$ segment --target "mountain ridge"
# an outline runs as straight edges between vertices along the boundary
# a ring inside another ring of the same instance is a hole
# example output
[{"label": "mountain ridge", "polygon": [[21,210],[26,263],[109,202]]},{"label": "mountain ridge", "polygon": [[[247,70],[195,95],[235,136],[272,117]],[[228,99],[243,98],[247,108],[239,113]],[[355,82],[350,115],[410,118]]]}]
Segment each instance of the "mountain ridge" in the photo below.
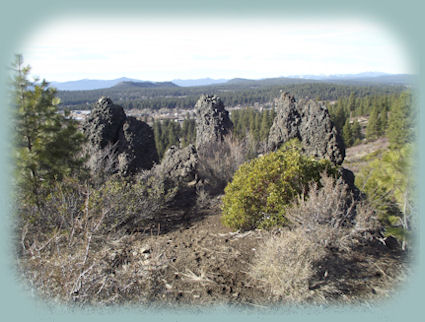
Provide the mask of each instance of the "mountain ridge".
[{"label": "mountain ridge", "polygon": [[310,82],[341,82],[352,83],[363,82],[393,84],[410,84],[415,75],[411,74],[391,74],[379,72],[362,72],[364,73],[352,74],[318,75],[294,75],[282,77],[274,77],[258,79],[239,78],[225,79],[214,79],[210,78],[190,79],[185,80],[179,79],[175,79],[171,81],[157,82],[135,79],[123,77],[111,80],[84,79],[75,81],[63,82],[51,82],[50,86],[57,88],[60,91],[81,91],[88,90],[105,89],[114,87],[121,83],[127,83],[126,85],[133,83],[134,87],[149,87],[148,84],[163,84],[159,86],[175,87],[192,87],[203,86],[244,84],[265,83],[296,83],[309,81]]}]

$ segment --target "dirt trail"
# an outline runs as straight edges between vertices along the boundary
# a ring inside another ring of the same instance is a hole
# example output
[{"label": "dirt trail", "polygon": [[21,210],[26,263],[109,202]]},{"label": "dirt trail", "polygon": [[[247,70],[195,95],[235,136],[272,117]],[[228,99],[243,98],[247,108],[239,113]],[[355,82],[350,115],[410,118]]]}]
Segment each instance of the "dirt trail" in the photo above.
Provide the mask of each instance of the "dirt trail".
[{"label": "dirt trail", "polygon": [[264,299],[264,294],[258,287],[258,281],[256,286],[254,281],[250,281],[247,271],[258,247],[259,242],[262,237],[260,231],[254,231],[243,233],[232,232],[220,223],[220,212],[217,207],[202,214],[205,218],[185,227],[162,235],[150,237],[150,242],[155,245],[155,249],[161,249],[164,255],[170,262],[161,279],[166,290],[159,293],[157,300],[168,303],[190,304],[221,303],[237,303],[250,305],[255,305],[255,299]]}]

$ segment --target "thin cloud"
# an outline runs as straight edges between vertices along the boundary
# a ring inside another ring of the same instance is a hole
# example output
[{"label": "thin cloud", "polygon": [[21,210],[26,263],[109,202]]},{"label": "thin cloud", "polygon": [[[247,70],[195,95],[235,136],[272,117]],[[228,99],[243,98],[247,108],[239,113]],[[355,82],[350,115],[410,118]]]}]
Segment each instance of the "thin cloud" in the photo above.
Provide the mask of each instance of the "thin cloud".
[{"label": "thin cloud", "polygon": [[161,81],[174,79],[211,77],[216,78],[231,78],[235,77],[256,78],[274,77],[298,74],[329,74],[356,73],[368,71],[379,71],[391,73],[411,73],[406,54],[393,36],[377,25],[360,21],[291,21],[282,23],[277,21],[220,21],[215,23],[210,21],[149,21],[73,20],[63,19],[41,27],[29,37],[22,49],[25,59],[33,68],[34,73],[52,81],[61,81],[88,78],[115,78],[125,76],[146,80]]}]

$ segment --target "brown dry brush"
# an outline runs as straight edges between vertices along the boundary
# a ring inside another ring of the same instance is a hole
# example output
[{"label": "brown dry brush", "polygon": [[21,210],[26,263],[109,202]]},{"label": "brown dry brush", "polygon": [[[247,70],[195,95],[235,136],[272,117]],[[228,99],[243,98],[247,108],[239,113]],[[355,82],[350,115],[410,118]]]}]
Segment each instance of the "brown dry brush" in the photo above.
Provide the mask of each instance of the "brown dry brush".
[{"label": "brown dry brush", "polygon": [[197,151],[199,159],[197,169],[199,178],[203,179],[205,191],[212,195],[216,195],[222,193],[225,187],[241,164],[248,160],[248,154],[249,152],[245,142],[239,140],[230,134],[230,135],[225,136],[223,141],[213,143],[205,147],[203,147]]},{"label": "brown dry brush", "polygon": [[161,284],[159,279],[168,262],[163,253],[153,243],[145,244],[146,234],[128,234],[129,230],[140,230],[154,218],[161,215],[161,211],[167,202],[173,196],[173,191],[165,191],[161,179],[153,171],[141,173],[136,182],[128,183],[118,180],[112,180],[97,188],[71,180],[57,183],[52,189],[41,208],[37,209],[24,205],[18,211],[21,238],[18,245],[18,267],[28,284],[44,297],[70,303],[113,304],[123,302],[147,303],[158,294]]},{"label": "brown dry brush", "polygon": [[259,251],[251,267],[250,275],[269,291],[271,298],[275,301],[287,303],[326,303],[338,301],[347,302],[366,300],[380,296],[388,296],[397,283],[403,278],[404,266],[400,256],[378,241],[381,236],[382,228],[374,211],[366,201],[354,200],[347,186],[341,181],[322,175],[322,189],[316,184],[310,185],[308,197],[303,195],[286,210],[285,215],[292,224],[285,229],[271,234]]},{"label": "brown dry brush", "polygon": [[105,182],[110,176],[118,171],[118,166],[116,161],[118,156],[118,152],[117,143],[115,144],[108,143],[103,149],[99,149],[91,144],[86,143],[83,147],[82,154],[86,159],[85,165],[90,172],[90,176],[92,180],[96,184],[100,185]]}]

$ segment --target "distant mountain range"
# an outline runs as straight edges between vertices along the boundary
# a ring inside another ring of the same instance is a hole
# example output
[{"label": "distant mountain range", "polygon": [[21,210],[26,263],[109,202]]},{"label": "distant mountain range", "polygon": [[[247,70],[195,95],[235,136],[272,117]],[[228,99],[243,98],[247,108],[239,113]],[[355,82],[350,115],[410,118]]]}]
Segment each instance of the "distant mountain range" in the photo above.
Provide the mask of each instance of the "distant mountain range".
[{"label": "distant mountain range", "polygon": [[112,87],[122,82],[142,82],[144,81],[123,77],[118,79],[108,80],[102,80],[84,79],[75,81],[59,82],[54,81],[49,84],[59,90],[69,91],[82,90],[90,90],[108,88]]},{"label": "distant mountain range", "polygon": [[204,86],[208,85],[225,83],[229,80],[227,79],[216,79],[206,78],[203,78],[199,79],[187,80],[175,79],[171,81],[178,86],[185,87]]},{"label": "distant mountain range", "polygon": [[325,81],[333,81],[354,83],[359,82],[379,83],[388,84],[400,85],[401,84],[410,84],[414,77],[414,75],[406,74],[391,74],[379,72],[362,72],[364,73],[352,74],[346,74],[324,75],[300,75],[288,76],[292,78],[307,79]]},{"label": "distant mountain range", "polygon": [[162,87],[160,88],[169,87],[178,87],[178,85],[177,85],[172,82],[158,82],[138,81],[125,81],[117,83],[117,84],[111,87],[116,88],[153,88]]},{"label": "distant mountain range", "polygon": [[215,79],[207,78],[187,80],[176,79],[169,82],[153,82],[140,80],[123,77],[111,80],[104,80],[84,79],[75,81],[59,82],[54,81],[49,84],[59,90],[64,91],[91,90],[110,88],[116,86],[123,86],[121,85],[130,86],[147,87],[170,86],[192,87],[197,86],[203,86],[224,83],[228,81],[225,79]]},{"label": "distant mountain range", "polygon": [[362,72],[364,73],[350,74],[346,74],[320,75],[297,75],[287,76],[290,78],[295,78],[312,79],[319,80],[348,79],[370,78],[371,78],[390,75],[395,75],[381,72]]},{"label": "distant mountain range", "polygon": [[229,79],[214,79],[208,78],[184,80],[177,79],[167,82],[155,82],[133,79],[124,77],[111,80],[100,80],[84,79],[75,81],[61,82],[51,82],[50,85],[61,91],[94,90],[115,87],[141,87],[145,88],[162,87],[190,87],[216,85],[218,84],[247,85],[258,82],[271,84],[294,83],[305,82],[306,80],[313,81],[322,81],[343,83],[352,84],[356,84],[360,82],[365,83],[379,83],[391,85],[406,85],[412,83],[414,76],[407,74],[390,74],[378,72],[364,72],[366,73],[352,74],[322,75],[295,75],[286,77],[270,78],[256,80],[239,78]]}]

